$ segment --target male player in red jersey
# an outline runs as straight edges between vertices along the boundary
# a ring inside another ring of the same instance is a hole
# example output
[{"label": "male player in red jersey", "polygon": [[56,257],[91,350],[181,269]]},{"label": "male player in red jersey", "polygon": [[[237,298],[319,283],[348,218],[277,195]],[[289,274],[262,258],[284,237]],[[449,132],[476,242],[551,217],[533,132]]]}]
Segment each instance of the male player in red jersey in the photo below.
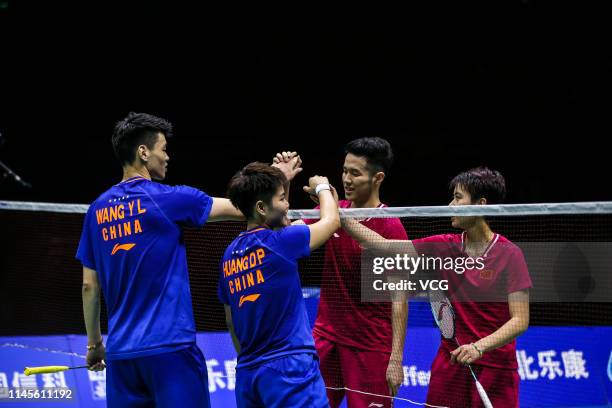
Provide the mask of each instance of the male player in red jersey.
[{"label": "male player in red jersey", "polygon": [[[390,397],[395,395],[404,378],[402,362],[408,307],[406,302],[361,302],[361,249],[358,243],[340,228],[326,244],[320,298],[317,317],[313,331],[322,374],[327,388],[328,399],[332,408],[338,407],[346,394],[348,408],[375,407],[391,407]],[[339,201],[338,208],[378,208],[386,206],[380,200],[380,188],[393,162],[393,154],[389,142],[379,137],[366,137],[351,141],[346,146],[342,177],[346,200]],[[398,218],[368,218],[359,222],[388,239],[407,240],[407,234]],[[274,162],[286,161],[292,156],[278,154]],[[345,392],[345,388],[369,393],[365,394],[349,391]],[[306,220],[310,223],[317,220]]]},{"label": "male player in red jersey", "polygon": [[[516,357],[516,338],[529,327],[529,289],[532,285],[522,251],[506,238],[492,231],[484,217],[480,216],[451,217],[453,227],[464,230],[461,234],[443,234],[410,241],[395,241],[387,240],[351,220],[343,220],[343,227],[365,247],[382,250],[390,254],[405,254],[415,258],[424,253],[429,257],[482,260],[484,266],[467,268],[463,271],[453,270],[439,270],[440,278],[448,280],[449,294],[455,313],[455,334],[460,347],[452,340],[443,339],[432,366],[427,402],[432,405],[456,407],[479,407],[483,405],[470,372],[463,364],[471,364],[475,374],[490,398],[492,405],[497,408],[518,408],[518,390],[519,380]],[[453,199],[450,206],[497,204],[504,200],[506,191],[504,177],[498,172],[482,167],[461,173],[452,180]]]}]

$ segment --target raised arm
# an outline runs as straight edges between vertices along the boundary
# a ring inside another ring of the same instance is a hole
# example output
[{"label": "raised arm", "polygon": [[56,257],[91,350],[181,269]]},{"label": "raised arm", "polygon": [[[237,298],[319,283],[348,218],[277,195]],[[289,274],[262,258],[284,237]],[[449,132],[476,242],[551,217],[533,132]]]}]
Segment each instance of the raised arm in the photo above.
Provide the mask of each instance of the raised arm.
[{"label": "raised arm", "polygon": [[229,199],[225,198],[213,197],[213,202],[209,217],[208,216],[207,222],[214,222],[230,220],[239,221],[245,221],[246,217],[231,203]]},{"label": "raised arm", "polygon": [[[231,220],[240,221],[246,220],[243,214],[226,198],[214,197],[211,211],[209,216],[207,222],[214,222]],[[289,182],[298,174],[302,171],[301,164],[302,162],[300,156],[295,152],[284,152],[278,154],[273,163],[272,166],[279,168],[285,175],[288,181],[285,190],[286,197],[288,197],[289,189]],[[285,158],[286,161],[281,162],[277,157]]]},{"label": "raised arm", "polygon": [[315,250],[324,244],[340,227],[340,221],[338,209],[338,204],[333,195],[327,177],[316,176],[309,178],[309,186],[305,186],[303,190],[310,194],[314,193],[319,197],[321,217],[316,223],[309,225],[310,233],[310,251]]},{"label": "raised arm", "polygon": [[412,257],[418,257],[418,254],[411,240],[396,240],[386,239],[379,234],[354,219],[344,218],[341,221],[343,229],[364,248],[389,254],[403,254],[405,253]]},{"label": "raised arm", "polygon": [[296,152],[284,151],[284,152],[276,154],[271,165],[273,167],[275,167],[282,171],[285,176],[287,180],[285,187],[285,199],[289,201],[290,184],[297,174],[298,174],[303,170],[301,157]]}]

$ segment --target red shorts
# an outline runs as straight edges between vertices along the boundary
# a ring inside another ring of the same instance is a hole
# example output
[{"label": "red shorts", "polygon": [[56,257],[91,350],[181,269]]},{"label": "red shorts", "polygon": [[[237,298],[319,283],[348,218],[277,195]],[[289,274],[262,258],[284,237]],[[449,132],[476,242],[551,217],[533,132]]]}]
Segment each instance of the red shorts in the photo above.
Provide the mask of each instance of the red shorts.
[{"label": "red shorts", "polygon": [[[468,367],[460,364],[451,364],[449,352],[441,346],[432,364],[431,375],[427,398],[427,404],[457,408],[467,408],[484,407]],[[518,408],[518,398],[519,376],[517,371],[476,365],[472,365],[475,374],[495,408]]]},{"label": "red shorts", "polygon": [[[389,390],[386,379],[386,372],[390,357],[390,353],[363,350],[333,342],[324,337],[314,334],[315,343],[320,362],[320,368],[327,390],[327,394],[331,408],[338,408],[346,394],[348,408],[366,408],[371,407],[388,408],[392,407],[392,399],[365,394],[352,391],[345,391],[344,388],[380,395],[389,396]],[[337,391],[329,388],[342,388]]]}]

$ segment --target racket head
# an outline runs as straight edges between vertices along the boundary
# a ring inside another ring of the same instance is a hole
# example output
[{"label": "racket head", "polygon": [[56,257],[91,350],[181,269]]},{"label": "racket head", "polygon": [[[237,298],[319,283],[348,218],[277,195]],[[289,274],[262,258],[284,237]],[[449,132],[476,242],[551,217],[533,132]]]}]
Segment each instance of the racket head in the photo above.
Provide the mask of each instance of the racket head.
[{"label": "racket head", "polygon": [[430,290],[428,293],[429,300],[433,316],[439,328],[442,335],[445,339],[453,339],[455,335],[455,313],[450,301],[444,291],[436,291]]}]

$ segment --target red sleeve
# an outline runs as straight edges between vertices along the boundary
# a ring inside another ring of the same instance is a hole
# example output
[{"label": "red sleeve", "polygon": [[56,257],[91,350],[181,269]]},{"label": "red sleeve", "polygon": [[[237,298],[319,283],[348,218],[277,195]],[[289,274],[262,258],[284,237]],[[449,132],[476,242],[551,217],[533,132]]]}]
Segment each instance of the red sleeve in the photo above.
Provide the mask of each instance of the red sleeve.
[{"label": "red sleeve", "polygon": [[427,256],[434,257],[434,256],[443,257],[449,252],[449,247],[452,239],[450,234],[441,234],[439,235],[435,235],[413,240],[411,241],[413,244],[418,254],[423,254]]},{"label": "red sleeve", "polygon": [[505,271],[507,276],[506,283],[506,290],[508,294],[527,289],[532,287],[532,283],[524,256],[520,248],[516,247],[509,255],[510,257]]},{"label": "red sleeve", "polygon": [[401,240],[408,240],[407,234],[400,219],[396,218],[386,219],[385,227],[383,233],[381,234],[384,238],[388,239]]}]

